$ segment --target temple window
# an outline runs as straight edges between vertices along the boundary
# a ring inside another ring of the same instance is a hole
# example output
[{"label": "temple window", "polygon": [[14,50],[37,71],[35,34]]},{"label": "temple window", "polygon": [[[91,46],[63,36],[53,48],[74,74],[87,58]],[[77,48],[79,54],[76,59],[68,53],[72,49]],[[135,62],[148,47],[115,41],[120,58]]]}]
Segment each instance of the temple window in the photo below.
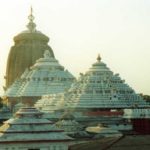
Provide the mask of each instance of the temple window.
[{"label": "temple window", "polygon": [[96,90],[96,93],[102,93],[102,91],[100,90]]},{"label": "temple window", "polygon": [[46,77],[42,79],[45,81],[48,81],[49,78]]},{"label": "temple window", "polygon": [[110,90],[105,90],[105,93],[110,93]]},{"label": "temple window", "polygon": [[66,81],[66,78],[61,78],[61,81]]}]

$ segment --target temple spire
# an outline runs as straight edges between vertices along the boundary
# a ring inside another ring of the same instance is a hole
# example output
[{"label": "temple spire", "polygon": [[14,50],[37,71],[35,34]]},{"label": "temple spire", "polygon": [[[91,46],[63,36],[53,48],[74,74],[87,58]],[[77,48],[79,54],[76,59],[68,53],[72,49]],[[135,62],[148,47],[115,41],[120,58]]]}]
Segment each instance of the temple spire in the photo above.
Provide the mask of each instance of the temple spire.
[{"label": "temple spire", "polygon": [[31,5],[30,11],[30,15],[28,16],[29,22],[27,26],[27,28],[28,28],[30,32],[35,32],[36,31],[35,27],[36,29],[36,25],[33,21],[34,19],[32,6]]},{"label": "temple spire", "polygon": [[101,58],[100,54],[98,54],[97,61],[100,62],[101,60]]}]

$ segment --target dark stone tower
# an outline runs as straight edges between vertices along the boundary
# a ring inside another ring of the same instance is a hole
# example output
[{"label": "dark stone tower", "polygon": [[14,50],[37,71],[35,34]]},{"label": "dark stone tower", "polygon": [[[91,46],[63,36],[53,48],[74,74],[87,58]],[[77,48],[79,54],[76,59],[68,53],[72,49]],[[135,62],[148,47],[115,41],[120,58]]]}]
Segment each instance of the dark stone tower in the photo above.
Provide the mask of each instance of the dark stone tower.
[{"label": "dark stone tower", "polygon": [[49,50],[51,54],[52,57],[55,57],[53,51],[49,45],[48,46],[49,39],[48,37],[39,31],[36,30],[36,24],[32,21],[34,20],[34,16],[32,14],[32,9],[31,7],[31,12],[28,18],[29,20],[29,22],[27,26],[28,29],[27,30],[22,32],[16,36],[14,38],[14,46],[11,47],[8,57],[7,63],[6,74],[5,79],[6,77],[6,84],[5,88],[7,89],[15,80],[17,78],[23,73],[26,68],[28,68],[34,64],[36,60],[42,57],[45,50]]}]

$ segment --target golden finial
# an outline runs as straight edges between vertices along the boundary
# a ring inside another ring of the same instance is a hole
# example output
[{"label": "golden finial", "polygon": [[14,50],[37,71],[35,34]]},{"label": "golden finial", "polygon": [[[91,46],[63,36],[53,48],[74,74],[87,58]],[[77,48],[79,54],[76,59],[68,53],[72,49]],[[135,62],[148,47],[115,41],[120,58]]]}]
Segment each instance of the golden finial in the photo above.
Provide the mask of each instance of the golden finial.
[{"label": "golden finial", "polygon": [[32,22],[33,22],[34,18],[33,13],[33,9],[31,5],[30,11],[30,15],[28,17],[29,21]]},{"label": "golden finial", "polygon": [[33,22],[34,18],[33,13],[33,9],[31,5],[30,11],[30,15],[28,16],[29,22],[27,26],[27,28],[28,28],[30,32],[34,32],[35,30],[36,24]]},{"label": "golden finial", "polygon": [[101,60],[100,54],[98,54],[97,61],[100,62]]}]

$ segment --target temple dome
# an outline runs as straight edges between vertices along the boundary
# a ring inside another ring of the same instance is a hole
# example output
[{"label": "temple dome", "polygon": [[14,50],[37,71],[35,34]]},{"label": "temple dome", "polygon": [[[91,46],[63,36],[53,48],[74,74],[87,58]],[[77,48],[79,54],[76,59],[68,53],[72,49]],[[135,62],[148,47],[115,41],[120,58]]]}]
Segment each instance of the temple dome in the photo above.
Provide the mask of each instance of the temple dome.
[{"label": "temple dome", "polygon": [[49,40],[48,36],[47,36],[41,32],[40,31],[30,32],[29,30],[25,30],[27,31],[24,31],[20,33],[14,37],[14,42],[16,43],[17,42],[21,42],[23,40],[40,40],[38,41],[42,40],[46,42],[46,43],[50,41]]},{"label": "temple dome", "polygon": [[146,102],[137,94],[135,92],[129,85],[125,83],[125,81],[120,78],[119,74],[115,74],[108,68],[106,64],[101,61],[101,57],[99,56],[98,55],[97,61],[92,66],[86,73],[81,75],[77,81],[73,83],[71,87],[66,93],[64,97],[64,101],[66,102],[66,106],[71,109],[71,108],[80,109],[104,109],[129,108],[134,107],[136,103],[137,108],[138,107],[146,107]]},{"label": "temple dome", "polygon": [[44,57],[37,60],[35,64],[31,67],[29,68],[34,69],[59,69],[57,70],[61,69],[59,70],[64,70],[64,67],[59,64],[57,60],[53,57],[52,57],[50,52],[48,51],[50,50],[45,50],[43,57],[44,55]]},{"label": "temple dome", "polygon": [[41,32],[37,30],[36,29],[36,25],[34,22],[34,17],[31,9],[31,12],[28,18],[29,18],[29,22],[27,26],[27,30],[24,31],[20,33],[14,37],[14,46],[11,47],[8,57],[7,63],[6,74],[5,79],[6,77],[6,89],[18,78],[19,78],[26,68],[28,68],[34,64],[37,59],[41,58],[41,57],[43,54],[45,49],[49,50],[51,54],[51,57],[55,57],[52,48],[48,45],[49,39],[49,38]]},{"label": "temple dome", "polygon": [[21,41],[22,40],[42,40],[46,42],[50,41],[49,40],[49,38],[40,31],[36,30],[36,24],[32,21],[34,21],[34,17],[32,13],[32,9],[31,7],[31,12],[29,16],[28,15],[29,23],[27,25],[27,30],[25,30],[20,33],[16,36],[14,37],[14,41],[17,42]]},{"label": "temple dome", "polygon": [[[20,97],[27,100],[23,100],[25,104],[26,102],[32,104],[43,95],[55,94],[62,93],[69,88],[70,88],[71,84],[74,82],[75,78],[68,70],[65,70],[63,66],[59,64],[58,60],[55,59],[51,54],[49,50],[45,50],[45,51],[42,58],[39,58],[34,65],[29,68],[27,68],[21,76],[8,88],[4,94],[4,96],[8,97],[9,99],[13,98],[16,99],[19,97]],[[12,99],[10,102],[12,103]]]},{"label": "temple dome", "polygon": [[112,72],[110,70],[105,63],[101,61],[101,59],[100,55],[98,55],[97,60],[98,61],[93,64],[92,65],[92,66],[89,70],[88,72],[102,72],[106,71],[107,72]]},{"label": "temple dome", "polygon": [[96,125],[98,126],[91,127],[87,127],[86,130],[88,133],[93,133],[101,135],[107,137],[122,136],[122,133],[116,130],[112,129],[108,127],[104,127],[100,125]]},{"label": "temple dome", "polygon": [[[96,114],[97,112],[100,116],[101,111],[100,113],[98,110],[103,109],[116,109],[131,108],[136,106],[139,107],[146,107],[146,102],[137,94],[135,92],[129,85],[125,83],[125,81],[120,78],[119,74],[115,74],[108,68],[106,64],[102,62],[100,56],[98,56],[97,60],[90,68],[85,74],[81,74],[78,80],[74,81],[70,88],[64,91],[65,92],[60,95],[56,94],[52,95],[48,98],[42,97],[42,99],[40,99],[36,105],[37,108],[45,112],[57,110],[57,108],[61,109],[60,108],[58,104],[62,104],[61,110],[62,109],[67,110],[71,110],[76,111],[72,114],[78,117],[79,116],[77,111],[85,110],[87,113],[87,115],[93,115],[93,113],[89,114],[88,113],[92,110],[97,110]],[[108,112],[107,115],[120,115],[120,112]],[[102,112],[102,114],[104,113],[106,112]]]}]

